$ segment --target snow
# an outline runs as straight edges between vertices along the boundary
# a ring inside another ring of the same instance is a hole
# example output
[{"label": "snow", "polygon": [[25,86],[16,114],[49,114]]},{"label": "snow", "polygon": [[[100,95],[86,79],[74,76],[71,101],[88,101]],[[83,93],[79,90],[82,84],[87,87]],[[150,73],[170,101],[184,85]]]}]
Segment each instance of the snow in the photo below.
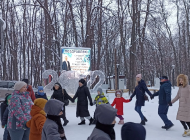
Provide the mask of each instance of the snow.
[{"label": "snow", "polygon": [[[174,127],[167,131],[160,128],[164,125],[157,113],[158,107],[158,99],[156,96],[155,99],[148,102],[146,102],[146,106],[142,108],[142,110],[143,114],[147,117],[148,121],[145,127],[147,132],[147,136],[146,140],[189,140],[190,137],[182,137],[182,132],[183,134],[184,130],[182,126],[178,120],[176,120],[176,118],[178,107],[178,102],[177,102],[171,107],[170,108],[168,114],[169,119],[174,123]],[[70,121],[66,127],[64,127],[66,135],[68,140],[75,140],[79,139],[82,140],[87,140],[87,137],[90,136],[90,135],[93,130],[95,126],[93,125],[89,126],[88,124],[89,122],[90,121],[86,120],[87,125],[80,126],[76,125],[80,122],[80,118],[76,118],[76,106],[74,105],[70,105],[66,107],[66,109],[67,119]],[[124,104],[124,116],[125,122],[133,122],[138,123],[140,122],[140,118],[138,114],[136,113],[134,109],[135,105],[135,98],[133,98],[132,102]],[[121,140],[120,132],[122,126],[117,124],[115,126],[116,136],[116,140]],[[93,116],[95,108],[95,106],[92,106],[94,107],[89,106],[89,110],[92,117]],[[172,99],[174,98],[177,93],[178,89],[179,88],[175,88],[172,92]],[[111,92],[111,95],[109,92],[109,100],[111,104],[115,96]],[[0,128],[0,140],[2,140],[3,130],[4,129]],[[126,92],[123,97],[128,99],[128,95]],[[119,120],[117,117],[116,119],[117,123]],[[93,97],[95,96],[94,94]]]}]

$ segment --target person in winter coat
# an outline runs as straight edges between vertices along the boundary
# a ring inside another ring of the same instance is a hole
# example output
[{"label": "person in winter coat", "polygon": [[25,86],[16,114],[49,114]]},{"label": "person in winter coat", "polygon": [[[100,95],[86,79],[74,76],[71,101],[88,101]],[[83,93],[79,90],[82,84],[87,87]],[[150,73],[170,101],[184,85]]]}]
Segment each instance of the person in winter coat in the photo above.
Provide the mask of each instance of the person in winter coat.
[{"label": "person in winter coat", "polygon": [[43,126],[46,120],[46,114],[44,110],[45,105],[47,102],[47,100],[42,98],[37,98],[39,99],[35,99],[34,104],[32,107],[32,109],[30,113],[32,118],[31,119],[31,120],[27,122],[26,126],[31,129],[30,130],[29,140],[41,140],[41,137]]},{"label": "person in winter coat", "polygon": [[133,97],[136,96],[136,99],[135,110],[139,115],[141,119],[141,124],[144,125],[146,124],[144,123],[148,121],[144,115],[143,114],[141,110],[142,106],[145,106],[145,99],[146,93],[144,92],[147,92],[151,98],[152,95],[150,91],[149,91],[144,80],[142,80],[142,75],[140,74],[139,73],[136,77],[136,85],[134,93],[131,95],[130,99],[131,101]]},{"label": "person in winter coat", "polygon": [[123,103],[127,103],[131,101],[129,100],[127,100],[122,97],[122,92],[118,90],[117,90],[115,94],[116,96],[116,97],[111,105],[111,106],[115,106],[116,105],[117,112],[117,116],[120,120],[118,124],[124,124],[124,118],[122,117],[123,113]]},{"label": "person in winter coat", "polygon": [[26,127],[26,123],[31,119],[30,111],[33,104],[28,92],[26,92],[27,88],[27,84],[26,83],[22,81],[19,81],[15,83],[14,87],[14,91],[12,94],[12,95],[9,107],[9,111],[7,128],[10,134],[11,138],[11,140],[29,140],[29,137],[30,129]]},{"label": "person in winter coat", "polygon": [[22,81],[26,83],[27,85],[27,92],[29,92],[29,96],[30,96],[33,102],[34,102],[34,101],[36,98],[33,90],[31,85],[27,84],[29,83],[28,79],[23,79]]},{"label": "person in winter coat", "polygon": [[5,102],[1,104],[1,106],[5,106],[3,105],[4,103],[6,107],[7,106],[2,115],[1,121],[2,125],[2,128],[5,128],[3,136],[3,140],[10,140],[10,136],[8,131],[7,128],[7,124],[9,111],[8,106],[10,103],[11,94],[7,94],[6,99],[5,97]]},{"label": "person in winter coat", "polygon": [[67,140],[65,134],[63,127],[61,123],[60,117],[63,113],[63,109],[64,103],[58,100],[54,99],[50,99],[46,104],[44,110],[46,113],[47,114],[47,118],[43,127],[42,134],[42,139],[40,140]]},{"label": "person in winter coat", "polygon": [[131,122],[127,122],[129,123],[125,123],[122,127],[121,132],[121,136],[122,140],[145,140],[146,138],[146,129],[140,124],[133,123]]},{"label": "person in winter coat", "polygon": [[98,91],[98,95],[95,97],[94,104],[97,106],[101,104],[108,104],[109,103],[106,97],[105,97],[103,92],[101,88],[98,88],[97,93]]},{"label": "person in winter coat", "polygon": [[165,125],[166,126],[162,126],[162,128],[167,130],[171,128],[172,126],[173,128],[173,123],[168,119],[167,115],[169,107],[168,105],[171,105],[171,85],[170,81],[169,81],[167,76],[163,76],[159,79],[161,80],[160,85],[161,83],[160,90],[152,95],[151,99],[152,99],[156,96],[159,96],[159,104],[158,113],[160,117],[163,121]]},{"label": "person in winter coat", "polygon": [[177,116],[177,120],[179,120],[183,126],[185,130],[183,134],[184,138],[186,136],[190,136],[190,86],[189,84],[187,75],[181,74],[177,77],[177,85],[179,88],[178,92],[176,96],[171,102],[171,104],[175,103],[178,99],[179,101],[179,106]]},{"label": "person in winter coat", "polygon": [[75,99],[78,98],[77,105],[76,117],[80,117],[81,121],[82,122],[77,125],[83,125],[85,124],[85,120],[84,117],[88,119],[90,121],[89,125],[91,125],[93,121],[93,119],[90,115],[89,111],[88,110],[88,103],[87,96],[90,102],[90,105],[93,106],[93,104],[91,96],[88,88],[85,84],[86,83],[84,79],[80,79],[82,80],[79,80],[79,87],[74,97],[73,98],[73,103]]},{"label": "person in winter coat", "polygon": [[54,91],[51,97],[51,99],[56,99],[64,103],[64,106],[63,115],[61,115],[61,117],[64,121],[64,124],[62,125],[66,126],[68,123],[69,122],[66,117],[65,103],[64,102],[69,100],[72,101],[74,101],[72,99],[67,93],[65,89],[62,89],[62,87],[59,83],[55,83],[54,87],[53,88]]},{"label": "person in winter coat", "polygon": [[115,118],[117,114],[117,110],[113,108],[110,104],[102,104],[98,106],[97,107],[95,111],[95,118],[97,121],[96,126],[93,131],[91,135],[89,136],[87,140],[114,140],[116,139],[115,134],[114,125],[115,127]]},{"label": "person in winter coat", "polygon": [[46,93],[44,93],[44,91],[43,86],[38,86],[38,91],[35,95],[36,99],[41,98],[48,100]]}]

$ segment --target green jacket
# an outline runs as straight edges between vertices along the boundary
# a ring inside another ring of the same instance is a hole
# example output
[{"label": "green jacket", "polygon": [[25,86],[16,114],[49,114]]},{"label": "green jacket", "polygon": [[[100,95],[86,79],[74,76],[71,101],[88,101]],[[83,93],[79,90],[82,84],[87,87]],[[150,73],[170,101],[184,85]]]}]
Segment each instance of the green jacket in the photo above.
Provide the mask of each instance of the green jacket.
[{"label": "green jacket", "polygon": [[106,97],[105,98],[103,91],[102,94],[96,96],[94,102],[94,104],[99,105],[104,104],[108,104],[109,103]]}]

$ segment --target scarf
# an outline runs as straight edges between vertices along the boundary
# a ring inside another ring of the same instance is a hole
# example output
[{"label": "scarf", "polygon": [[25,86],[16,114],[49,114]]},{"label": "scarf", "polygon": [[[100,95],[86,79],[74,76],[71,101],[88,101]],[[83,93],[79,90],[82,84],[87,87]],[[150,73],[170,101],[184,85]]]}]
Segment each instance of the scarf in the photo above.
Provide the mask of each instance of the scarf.
[{"label": "scarf", "polygon": [[101,123],[97,121],[96,126],[97,129],[101,130],[110,136],[111,140],[115,140],[115,132],[114,128],[115,124],[105,125],[107,124],[101,124]]},{"label": "scarf", "polygon": [[54,121],[58,126],[58,131],[60,134],[60,136],[62,140],[66,140],[66,138],[64,134],[64,130],[62,124],[61,123],[60,116],[50,115],[47,114],[47,118]]}]

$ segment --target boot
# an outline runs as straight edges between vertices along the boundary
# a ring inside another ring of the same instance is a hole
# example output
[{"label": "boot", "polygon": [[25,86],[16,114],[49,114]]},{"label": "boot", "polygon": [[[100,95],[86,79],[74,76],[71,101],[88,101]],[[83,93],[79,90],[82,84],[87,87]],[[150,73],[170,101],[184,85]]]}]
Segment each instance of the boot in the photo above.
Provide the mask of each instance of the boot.
[{"label": "boot", "polygon": [[165,129],[166,129],[166,126],[163,126],[160,128]]},{"label": "boot", "polygon": [[118,124],[124,125],[122,124],[124,124],[124,120],[120,120]]},{"label": "boot", "polygon": [[63,126],[65,126],[70,122],[68,120],[64,120],[64,122]]},{"label": "boot", "polygon": [[94,118],[94,122],[93,120],[92,124],[96,124],[97,122]]},{"label": "boot", "polygon": [[89,121],[90,121],[89,125],[91,125],[93,123],[94,119],[91,117]]},{"label": "boot", "polygon": [[190,128],[187,133],[188,136],[190,136]]},{"label": "boot", "polygon": [[146,123],[148,121],[144,115],[144,119]]},{"label": "boot", "polygon": [[143,125],[145,125],[145,121],[143,119],[140,124]]},{"label": "boot", "polygon": [[169,130],[172,126],[173,128],[174,124],[170,124],[172,125],[166,126],[166,130]]},{"label": "boot", "polygon": [[84,121],[80,121],[82,122],[77,125],[85,125],[85,120],[82,120]]}]

